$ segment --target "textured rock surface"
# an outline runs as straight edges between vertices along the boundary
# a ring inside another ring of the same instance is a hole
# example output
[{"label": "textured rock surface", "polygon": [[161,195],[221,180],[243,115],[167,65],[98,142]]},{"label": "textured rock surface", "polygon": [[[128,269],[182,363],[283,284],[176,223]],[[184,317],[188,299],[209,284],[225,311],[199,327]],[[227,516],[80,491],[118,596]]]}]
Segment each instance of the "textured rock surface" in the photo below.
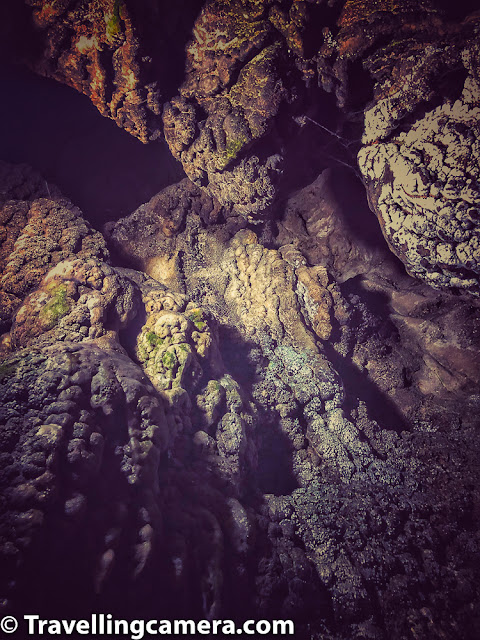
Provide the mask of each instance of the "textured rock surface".
[{"label": "textured rock surface", "polygon": [[[2,605],[6,611],[23,615],[23,608],[58,617],[62,594],[69,593],[64,616],[85,617],[85,608],[140,618],[294,619],[298,638],[309,640],[459,640],[473,640],[480,635],[479,445],[480,323],[478,288],[478,15],[428,2],[276,2],[208,2],[182,4],[194,29],[182,31],[177,51],[187,45],[165,97],[142,92],[148,82],[165,79],[155,58],[165,45],[157,20],[181,10],[141,3],[69,3],[33,5],[42,46],[36,64],[91,96],[102,112],[143,140],[157,136],[161,102],[165,136],[189,177],[167,188],[130,215],[104,226],[105,241],[56,190],[27,168],[0,167],[4,231],[0,250],[5,301],[0,373],[0,454],[2,458],[0,536]],[[351,157],[357,154],[363,186]]]},{"label": "textured rock surface", "polygon": [[[59,190],[52,188],[53,194],[45,180],[39,181],[35,173],[28,174],[18,167],[4,174],[7,182],[2,192],[5,198],[1,207],[1,227],[0,263],[2,275],[0,281],[1,311],[2,328],[9,325],[13,313],[27,293],[34,289],[50,268],[65,259],[74,256],[107,258],[108,252],[101,234],[93,229],[81,216],[79,210],[66,199],[58,195],[57,199],[52,199]],[[30,199],[12,200],[12,196],[22,196]],[[35,198],[46,190],[47,197]]]},{"label": "textured rock surface", "polygon": [[86,589],[92,593],[101,591],[120,557],[122,566],[116,568],[122,575],[126,569],[130,582],[145,569],[160,529],[158,466],[160,458],[168,443],[167,419],[161,401],[152,395],[153,390],[141,370],[124,355],[104,351],[91,342],[84,345],[59,343],[43,348],[35,347],[20,351],[2,364],[0,387],[2,403],[2,520],[1,528],[2,582],[2,604],[7,606],[27,588],[27,597],[42,601],[42,595],[35,596],[33,585],[43,582],[35,568],[48,571],[36,554],[36,562],[26,560],[39,548],[53,568],[52,589],[59,594],[70,570],[76,571],[77,585],[86,582]]},{"label": "textured rock surface", "polygon": [[135,21],[127,4],[118,0],[102,0],[92,3],[81,0],[74,2],[38,2],[34,0],[28,3],[33,7],[32,16],[41,54],[33,63],[35,69],[40,73],[65,83],[87,95],[103,115],[111,117],[123,128],[144,142],[159,135],[161,107],[159,103],[159,90],[155,81],[149,81],[151,62],[142,50]]},{"label": "textured rock surface", "polygon": [[[407,131],[397,132],[404,120],[415,115],[415,109],[436,95],[425,69],[440,68],[445,73],[442,63],[446,54],[433,46],[413,58],[411,71],[387,98],[382,98],[366,113],[364,146],[359,155],[359,166],[366,180],[370,200],[393,250],[405,263],[410,272],[433,285],[461,290],[479,295],[479,240],[478,207],[480,200],[479,182],[480,88],[477,77],[478,46],[475,42],[456,52],[456,64],[463,68],[466,76],[461,95],[416,118]],[[414,81],[421,76],[422,83]]]},{"label": "textured rock surface", "polygon": [[118,334],[135,315],[139,294],[129,280],[118,273],[111,267],[97,259],[78,258],[74,260],[61,262],[55,268],[50,270],[33,293],[27,296],[15,315],[10,333],[14,348],[27,346],[38,338],[49,342],[61,340],[77,341],[99,339],[114,341],[118,338]]},{"label": "textured rock surface", "polygon": [[[284,244],[278,249],[266,249],[252,231],[231,224],[205,227],[199,214],[190,213],[184,230],[173,236],[163,233],[142,209],[108,229],[114,250],[141,262],[157,280],[190,293],[199,306],[214,315],[220,327],[218,348],[226,365],[255,403],[258,425],[253,438],[259,463],[251,465],[250,478],[264,493],[263,505],[256,513],[257,543],[250,553],[257,582],[250,608],[268,617],[287,611],[307,635],[301,621],[315,629],[314,637],[339,637],[336,632],[373,638],[404,637],[413,626],[418,637],[475,637],[476,617],[459,622],[466,611],[477,610],[475,590],[476,570],[469,560],[478,542],[470,537],[468,521],[475,516],[476,446],[469,450],[477,420],[479,327],[478,308],[414,282],[376,241],[372,246],[353,235],[347,219],[333,217],[335,201],[331,172],[286,203],[278,238]],[[311,267],[299,249],[316,258],[317,266]],[[179,318],[179,336],[188,335],[187,324]],[[164,257],[159,261],[144,259],[156,252]],[[357,215],[370,215],[359,203]],[[449,594],[458,590],[465,594],[457,599]],[[468,553],[460,549],[468,537]]]},{"label": "textured rock surface", "polygon": [[[38,50],[30,56],[38,71],[67,83],[88,95],[102,113],[145,142],[164,134],[174,156],[181,161],[190,180],[207,190],[221,205],[253,222],[271,211],[288,158],[288,141],[298,123],[318,123],[310,115],[323,120],[322,105],[315,107],[314,83],[333,96],[343,113],[327,117],[328,126],[320,125],[337,145],[336,153],[349,162],[352,135],[363,135],[359,164],[372,204],[392,248],[414,275],[426,278],[430,284],[474,291],[478,285],[476,217],[478,194],[478,16],[450,23],[438,3],[427,0],[419,2],[373,2],[369,1],[289,2],[208,0],[200,7],[186,1],[183,20],[166,4],[156,8],[144,0],[137,4],[109,0],[93,3],[32,3]],[[183,81],[168,74],[164,55],[172,39],[164,25],[172,21],[187,40]],[[436,223],[437,218],[452,217],[447,211],[454,210],[459,223]],[[468,162],[460,150],[474,147]],[[168,90],[179,94],[169,100],[159,82]],[[426,247],[418,234],[429,235]]]}]

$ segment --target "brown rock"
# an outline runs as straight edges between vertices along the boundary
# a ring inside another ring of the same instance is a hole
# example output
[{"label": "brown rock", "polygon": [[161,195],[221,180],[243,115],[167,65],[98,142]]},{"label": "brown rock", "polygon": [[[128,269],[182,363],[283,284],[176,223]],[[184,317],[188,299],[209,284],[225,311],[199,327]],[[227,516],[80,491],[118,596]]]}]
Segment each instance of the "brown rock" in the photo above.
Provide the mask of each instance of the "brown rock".
[{"label": "brown rock", "polygon": [[0,263],[2,274],[0,281],[0,294],[2,298],[2,324],[8,323],[13,313],[25,296],[36,287],[49,269],[63,260],[74,256],[107,258],[108,254],[102,237],[84,221],[78,208],[74,207],[69,201],[63,198],[54,201],[46,198],[31,201],[8,201],[2,206],[1,219],[3,236],[0,248]]}]

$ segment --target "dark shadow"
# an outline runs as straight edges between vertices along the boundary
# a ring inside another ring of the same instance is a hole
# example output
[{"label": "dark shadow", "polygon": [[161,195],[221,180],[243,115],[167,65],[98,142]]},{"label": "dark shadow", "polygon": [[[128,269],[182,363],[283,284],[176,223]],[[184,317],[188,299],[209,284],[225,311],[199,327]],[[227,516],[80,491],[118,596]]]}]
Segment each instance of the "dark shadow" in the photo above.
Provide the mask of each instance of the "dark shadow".
[{"label": "dark shadow", "polygon": [[329,184],[333,198],[338,204],[337,212],[352,236],[358,244],[370,249],[378,248],[384,249],[386,254],[390,254],[392,262],[396,262],[400,271],[405,272],[403,264],[390,250],[381,230],[380,224],[375,214],[369,207],[365,188],[361,181],[346,169],[340,168],[332,172]]},{"label": "dark shadow", "polygon": [[41,52],[43,47],[42,42],[41,31],[35,28],[32,17],[32,7],[28,6],[27,2],[18,2],[18,0],[3,0],[0,3],[0,60],[11,62],[19,60],[34,60]]},{"label": "dark shadow", "polygon": [[257,374],[257,366],[263,363],[259,360],[260,356],[254,357],[259,347],[251,342],[247,342],[240,332],[234,327],[230,327],[226,325],[219,325],[219,339],[221,354],[227,369],[232,376],[242,387],[250,393]]},{"label": "dark shadow", "polygon": [[162,189],[184,177],[183,169],[171,154],[165,142],[159,141],[145,145],[121,129],[112,121],[101,116],[87,98],[68,87],[51,80],[39,77],[20,66],[1,64],[0,69],[0,83],[3,90],[0,111],[0,158],[13,163],[25,162],[37,170],[49,181],[53,183],[82,210],[86,218],[99,230],[104,223],[127,215]]},{"label": "dark shadow", "polygon": [[[280,418],[277,412],[273,409],[260,411],[257,422],[259,446],[258,451],[258,464],[254,482],[261,493],[271,493],[277,495],[286,495],[299,486],[293,471],[292,460],[292,445],[287,436],[281,429],[279,424]],[[268,363],[267,359],[262,355],[257,345],[245,341],[239,331],[232,327],[220,326],[220,345],[222,357],[226,367],[233,377],[246,392],[248,396],[252,397],[253,385],[264,373],[264,368]]]},{"label": "dark shadow", "polygon": [[[384,429],[392,429],[398,432],[410,429],[407,419],[399,410],[395,404],[366,373],[360,370],[351,359],[351,354],[344,356],[338,353],[332,346],[334,339],[323,343],[325,353],[342,380],[346,394],[344,407],[347,412],[353,409],[356,404],[357,399],[362,400],[368,408],[369,416],[377,422]],[[342,293],[346,299],[352,301],[352,296],[357,296],[376,320],[375,324],[369,330],[371,334],[376,333],[386,345],[397,340],[397,330],[389,317],[389,299],[384,293],[369,291],[362,287],[362,276],[357,276],[340,285]],[[358,316],[354,316],[352,329],[358,333],[359,341],[368,339],[369,335],[361,336],[362,316],[359,312]]]},{"label": "dark shadow", "polygon": [[343,406],[347,413],[354,408],[357,399],[364,401],[368,409],[369,417],[377,422],[382,429],[394,430],[399,433],[410,429],[408,422],[396,406],[382,390],[364,372],[360,371],[350,359],[339,354],[329,345],[325,344],[325,353],[342,380],[346,394],[346,400]]},{"label": "dark shadow", "polygon": [[[293,119],[291,111],[285,110],[280,115],[277,122],[279,134],[284,144],[283,154],[286,159],[283,168],[283,175],[279,186],[278,197],[279,202],[289,197],[292,193],[301,189],[312,183],[315,179],[325,168],[338,166],[343,167],[354,176],[356,171],[356,153],[353,144],[350,150],[348,141],[343,145],[335,135],[344,125],[344,117],[339,112],[334,96],[327,93],[320,89],[315,89],[309,94],[308,107],[301,115],[310,118],[302,125]],[[312,120],[319,123],[322,127],[316,125]]]},{"label": "dark shadow", "polygon": [[[174,96],[178,94],[178,90],[185,78],[186,48],[192,37],[193,26],[204,4],[204,0],[161,0],[154,2],[142,0],[136,0],[129,3],[129,7],[134,23],[139,30],[139,37],[143,49],[152,59],[151,66],[148,70],[149,78],[158,82],[162,102],[168,101]],[[145,69],[147,70],[144,58]]]},{"label": "dark shadow", "polygon": [[475,11],[479,11],[479,5],[478,0],[462,0],[454,2],[450,0],[435,0],[434,4],[442,11],[447,19],[455,21],[460,21]]},{"label": "dark shadow", "polygon": [[259,491],[264,494],[287,495],[299,487],[293,471],[292,460],[293,447],[286,434],[281,431],[278,414],[273,411],[269,414],[265,412],[259,416],[260,444],[258,451],[258,467],[256,477],[256,481]]}]

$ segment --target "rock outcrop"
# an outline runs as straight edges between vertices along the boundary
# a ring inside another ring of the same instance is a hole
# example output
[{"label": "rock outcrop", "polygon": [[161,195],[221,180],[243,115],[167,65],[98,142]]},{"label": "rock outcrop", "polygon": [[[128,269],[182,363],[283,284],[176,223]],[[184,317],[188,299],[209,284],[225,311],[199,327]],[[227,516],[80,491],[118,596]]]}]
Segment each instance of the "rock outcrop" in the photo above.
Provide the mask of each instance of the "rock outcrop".
[{"label": "rock outcrop", "polygon": [[[479,240],[478,207],[480,200],[479,180],[480,88],[478,77],[478,34],[480,22],[477,18],[464,26],[463,31],[441,42],[431,43],[422,51],[412,52],[406,69],[400,62],[390,72],[396,82],[378,81],[376,102],[365,114],[364,146],[358,156],[360,169],[365,179],[371,205],[378,216],[389,244],[411,273],[434,286],[453,289],[479,295]],[[435,106],[441,97],[442,81],[450,91],[460,82],[459,91]]]},{"label": "rock outcrop", "polygon": [[[59,597],[71,571],[76,574],[73,596],[81,595],[83,583],[88,598],[101,591],[106,580],[126,571],[126,586],[144,570],[152,554],[161,525],[158,471],[160,458],[168,443],[168,430],[164,404],[152,393],[153,389],[141,370],[125,355],[101,348],[91,341],[87,343],[56,342],[43,347],[30,345],[2,363],[0,390],[2,405],[2,515],[1,529],[2,604],[15,610],[27,604],[45,607],[53,595]],[[48,593],[40,586],[46,578]]]},{"label": "rock outcrop", "polygon": [[32,7],[33,30],[32,37],[37,40],[40,55],[32,61],[35,71],[65,83],[88,96],[103,115],[112,118],[121,127],[144,142],[160,136],[161,104],[157,82],[150,78],[152,62],[144,52],[135,18],[135,8],[120,0],[102,0],[92,3],[81,0],[77,2],[28,2]]},{"label": "rock outcrop", "polygon": [[[288,160],[287,143],[299,124],[322,127],[343,163],[352,163],[351,151],[359,148],[355,136],[363,141],[357,160],[371,203],[391,248],[414,275],[433,285],[478,294],[478,139],[479,115],[478,40],[479,20],[476,14],[452,23],[435,2],[353,2],[274,2],[207,0],[195,16],[194,3],[186,3],[185,18],[176,24],[182,34],[193,33],[187,43],[183,82],[178,75],[178,96],[164,94],[176,91],[167,72],[164,57],[168,37],[165,26],[175,13],[166,6],[155,9],[146,1],[137,4],[107,0],[94,3],[32,3],[38,48],[30,63],[41,73],[63,81],[89,96],[99,110],[144,142],[164,134],[174,157],[180,160],[188,177],[230,212],[255,222],[271,213]],[[324,125],[324,116],[315,103],[314,84],[334,96],[339,112]]]},{"label": "rock outcrop", "polygon": [[192,0],[175,7],[164,3],[73,0],[68,2],[30,2],[35,38],[29,64],[86,94],[103,114],[146,143],[163,134],[187,175],[122,219],[109,221],[99,233],[58,189],[26,166],[0,165],[0,355],[0,607],[4,612],[22,617],[26,610],[50,617],[85,617],[85,611],[109,611],[124,618],[293,619],[297,638],[308,640],[366,639],[472,640],[480,635],[479,441],[480,311],[478,302],[479,136],[478,13],[444,10],[435,2]]},{"label": "rock outcrop", "polygon": [[[458,525],[476,500],[470,478],[476,474],[475,452],[469,446],[476,425],[478,370],[478,308],[414,282],[380,245],[369,246],[353,237],[347,221],[333,217],[332,173],[328,173],[286,203],[280,239],[285,245],[267,250],[252,231],[229,224],[205,226],[198,214],[190,213],[184,230],[171,237],[141,209],[108,228],[110,241],[116,252],[144,266],[158,280],[191,293],[199,308],[208,309],[220,326],[219,349],[225,363],[254,402],[258,423],[254,438],[259,463],[250,467],[254,484],[264,492],[261,508],[256,513],[256,547],[249,552],[258,572],[252,609],[268,617],[286,611],[300,623],[306,620],[320,634],[331,634],[332,624],[369,638],[403,637],[412,626],[419,638],[442,633],[451,638],[458,632],[461,604],[444,589],[474,589],[475,573],[458,542],[470,534]],[[455,522],[453,536],[439,534],[446,521]],[[460,628],[467,638],[477,623],[471,619]],[[317,258],[317,266],[311,267],[298,248]],[[450,465],[442,452],[447,443],[456,464]],[[161,263],[147,258],[150,252],[163,255]],[[439,560],[448,547],[449,563]],[[332,273],[344,274],[346,281],[336,280]],[[297,217],[306,223],[302,235]]]},{"label": "rock outcrop", "polygon": [[51,187],[30,169],[20,166],[9,169],[2,164],[1,220],[2,232],[0,251],[0,264],[2,273],[0,281],[0,295],[1,305],[0,320],[2,329],[7,328],[15,311],[24,297],[38,285],[43,277],[51,267],[66,259],[74,256],[108,258],[108,252],[101,234],[93,229],[81,216],[79,210],[69,201],[61,196],[57,188]]},{"label": "rock outcrop", "polygon": [[[11,328],[3,337],[4,357],[0,371],[0,392],[2,400],[2,567],[2,601],[7,610],[16,611],[26,602],[43,609],[49,606],[37,584],[47,572],[50,598],[61,593],[72,571],[75,575],[74,593],[83,601],[109,602],[119,578],[126,590],[122,601],[126,607],[136,588],[135,602],[140,602],[147,590],[146,577],[159,570],[165,571],[170,585],[164,585],[176,607],[196,608],[205,615],[214,615],[223,600],[223,576],[225,561],[241,570],[252,533],[252,518],[238,500],[256,464],[255,408],[222,363],[215,320],[194,302],[136,271],[112,267],[100,258],[108,255],[99,233],[93,231],[98,253],[85,251],[81,232],[66,258],[46,241],[42,245],[42,268],[16,296],[20,303],[9,315]],[[80,230],[90,228],[60,195],[58,200],[6,201],[4,206],[25,210],[14,231],[21,237],[43,240],[41,233],[28,232],[29,207],[65,209],[70,215],[43,218],[44,228],[66,240]],[[20,243],[3,244],[6,264],[12,264]],[[179,203],[169,189],[153,203]],[[36,556],[40,547],[48,551],[50,569]],[[35,194],[36,175],[22,170],[33,182],[23,192]],[[195,587],[184,594],[193,570],[198,579]],[[223,559],[223,537],[232,548],[228,560]],[[20,171],[11,167],[4,175],[16,175]],[[192,184],[192,198],[202,196]],[[198,495],[197,485],[204,485],[203,497]],[[63,532],[61,545],[56,544],[60,528]],[[200,547],[193,553],[193,538]],[[197,211],[211,213],[206,205]],[[161,228],[171,234],[169,224]]]}]

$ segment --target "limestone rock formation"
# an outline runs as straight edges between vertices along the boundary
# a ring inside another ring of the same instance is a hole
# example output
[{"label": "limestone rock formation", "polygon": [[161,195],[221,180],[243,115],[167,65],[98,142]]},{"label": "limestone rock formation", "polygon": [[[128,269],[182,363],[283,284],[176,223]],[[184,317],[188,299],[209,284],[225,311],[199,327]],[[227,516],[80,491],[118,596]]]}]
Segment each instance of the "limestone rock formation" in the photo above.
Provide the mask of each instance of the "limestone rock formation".
[{"label": "limestone rock formation", "polygon": [[[68,260],[52,261],[48,241],[43,252],[45,277],[36,276],[30,287],[17,290],[23,299],[3,340],[5,355],[0,368],[2,484],[1,552],[2,566],[2,608],[8,611],[19,611],[26,601],[43,610],[49,606],[39,585],[43,575],[48,574],[48,599],[60,594],[72,571],[75,576],[74,592],[81,602],[109,602],[118,580],[125,586],[124,607],[136,589],[135,602],[144,600],[152,573],[163,570],[170,584],[164,586],[178,609],[196,607],[206,615],[214,615],[221,608],[225,565],[242,572],[252,536],[253,519],[238,499],[256,466],[256,409],[224,366],[218,345],[218,332],[213,318],[185,295],[171,291],[145,275],[130,269],[112,267],[85,249],[81,232]],[[44,219],[44,228],[67,240],[78,229],[88,229],[77,209],[74,216],[63,200],[34,199],[32,207],[54,206],[71,214]],[[23,207],[28,216],[30,202],[8,200],[5,206]],[[186,599],[183,594],[194,570],[197,583]],[[36,562],[39,547],[52,567]],[[223,540],[233,547],[228,560],[223,557]],[[179,203],[174,197],[160,196],[153,202]],[[21,234],[25,232],[25,218],[17,221]],[[99,242],[99,255],[107,257],[105,245]],[[194,488],[205,484],[202,498]],[[200,547],[191,553],[193,536]],[[57,542],[59,528],[63,531],[61,546]],[[16,173],[11,167],[4,175]]]},{"label": "limestone rock formation", "polygon": [[[393,85],[386,96],[379,95],[375,105],[365,113],[364,146],[359,154],[359,166],[365,178],[371,204],[378,216],[391,247],[404,262],[411,273],[435,286],[446,287],[479,295],[478,265],[479,247],[478,206],[480,199],[479,183],[480,87],[478,80],[478,39],[469,42],[466,37],[462,48],[451,43],[444,50],[432,45],[412,56],[409,69],[397,86]],[[423,107],[436,97],[435,84],[440,74],[454,73],[461,75],[462,70],[465,78],[462,92],[432,109]],[[468,26],[468,32],[478,33],[480,26],[479,20]],[[415,118],[416,112],[422,108],[427,112]]]},{"label": "limestone rock formation", "polygon": [[[66,199],[60,196],[52,199],[58,191],[54,187],[52,194],[47,182],[41,181],[39,186],[37,177],[32,173],[24,183],[21,169],[14,169],[6,174],[8,181],[3,191],[3,202],[1,210],[1,225],[2,233],[0,249],[0,262],[2,274],[0,281],[0,295],[2,303],[1,318],[2,329],[7,327],[14,312],[26,294],[33,290],[50,268],[63,260],[74,256],[107,258],[108,252],[101,234],[93,229],[81,216],[79,210]],[[12,200],[11,196],[21,196],[31,199]],[[40,194],[48,196],[36,198]]]},{"label": "limestone rock formation", "polygon": [[125,355],[103,350],[91,342],[85,344],[57,343],[44,347],[32,347],[18,351],[2,364],[0,386],[2,405],[2,518],[1,526],[2,608],[20,606],[23,592],[31,605],[42,606],[42,577],[49,574],[47,562],[53,567],[48,597],[52,597],[52,588],[60,594],[70,571],[76,572],[77,587],[85,581],[88,594],[102,591],[105,580],[126,569],[131,581],[144,570],[153,551],[161,526],[158,473],[160,457],[168,442],[168,429],[164,406],[152,393],[152,387],[141,370]]},{"label": "limestone rock formation", "polygon": [[32,201],[39,198],[44,198],[48,197],[55,200],[62,195],[55,185],[50,184],[29,166],[24,164],[20,165],[13,165],[0,160],[0,202],[2,206],[7,200],[21,200]]},{"label": "limestone rock formation", "polygon": [[282,104],[291,99],[291,82],[283,70],[286,54],[283,40],[270,22],[268,2],[252,3],[212,1],[205,4],[194,26],[193,37],[187,48],[186,77],[178,96],[165,106],[163,114],[166,138],[174,155],[181,160],[187,174],[195,183],[207,186],[223,205],[233,205],[236,211],[246,217],[254,218],[268,208],[275,196],[275,185],[281,172],[281,156],[278,142],[272,144],[270,150],[263,152],[261,158],[254,153],[245,153],[256,141],[269,133]]},{"label": "limestone rock formation", "polygon": [[139,293],[130,281],[104,262],[94,258],[87,259],[79,257],[74,260],[61,262],[48,272],[34,292],[27,296],[15,315],[10,333],[13,348],[26,347],[38,338],[49,342],[62,340],[75,341],[89,340],[103,338],[103,342],[117,340],[119,333],[135,315],[138,302]]},{"label": "limestone rock formation", "polygon": [[[334,94],[340,113],[329,128],[319,125],[348,149],[353,134],[363,136],[358,160],[372,208],[376,211],[389,244],[411,272],[433,285],[476,293],[478,285],[476,208],[478,204],[478,15],[453,23],[433,0],[417,2],[314,2],[268,2],[207,0],[194,18],[194,3],[187,3],[180,33],[193,33],[186,47],[184,75],[175,97],[162,95],[160,80],[174,93],[162,56],[169,40],[164,27],[175,13],[165,5],[156,9],[144,0],[137,4],[108,0],[92,3],[32,3],[38,48],[30,63],[40,72],[69,84],[89,96],[99,110],[144,142],[164,134],[174,156],[181,161],[188,177],[234,214],[255,222],[271,212],[288,159],[285,151],[296,122],[316,123],[317,109],[311,107],[314,81],[325,92]],[[154,27],[161,35],[152,37]]]},{"label": "limestone rock formation", "polygon": [[186,0],[178,5],[122,0],[31,2],[22,14],[34,34],[28,60],[35,69],[81,90],[104,114],[145,143],[163,134],[187,175],[120,220],[110,220],[99,233],[58,190],[29,168],[0,164],[1,363],[0,368],[0,604],[3,612],[20,616],[27,610],[51,617],[85,617],[85,611],[109,611],[124,618],[293,619],[300,640],[473,640],[480,635],[479,439],[480,311],[478,300],[479,100],[479,14],[438,1],[306,0]]},{"label": "limestone rock formation", "polygon": [[[348,224],[330,213],[334,204],[331,173],[294,195],[285,208],[279,249],[265,249],[253,232],[233,224],[206,226],[198,214],[190,213],[184,230],[171,237],[141,209],[108,229],[114,251],[144,265],[156,279],[193,294],[195,303],[212,314],[220,327],[218,347],[224,362],[252,397],[261,429],[256,428],[257,465],[251,467],[254,480],[264,492],[264,505],[257,514],[257,538],[268,553],[252,550],[258,569],[254,608],[267,617],[286,610],[296,619],[313,621],[318,634],[329,633],[327,619],[373,638],[382,636],[384,625],[394,637],[402,637],[411,623],[419,637],[427,637],[432,628],[453,638],[460,613],[443,588],[443,579],[455,584],[458,574],[471,590],[475,580],[467,556],[460,552],[454,538],[439,538],[434,548],[427,544],[433,563],[427,566],[401,544],[426,549],[420,533],[414,544],[408,531],[432,531],[430,508],[442,522],[452,518],[459,526],[461,506],[453,496],[463,495],[467,504],[475,502],[469,478],[476,474],[475,454],[468,445],[475,427],[478,396],[478,306],[451,298],[413,281],[384,249],[354,240]],[[454,471],[440,452],[450,437],[458,465]],[[452,545],[450,568],[439,569],[438,559],[445,545]],[[372,592],[382,600],[382,612],[372,609]],[[387,534],[391,541],[378,556],[379,540]],[[346,516],[339,535],[337,515],[344,507]],[[164,256],[161,263],[145,259],[156,251]],[[318,261],[312,268],[299,248]],[[202,435],[204,446],[215,447],[215,442]],[[307,224],[302,236],[296,215]],[[189,324],[179,319],[179,336]],[[406,570],[398,570],[399,557],[404,558]],[[373,517],[379,529],[363,523]],[[470,535],[456,528],[456,537]],[[426,576],[422,587],[418,575]],[[399,606],[404,613],[393,615]],[[349,247],[344,254],[337,247]],[[437,612],[438,598],[444,598]]]},{"label": "limestone rock formation", "polygon": [[118,0],[102,0],[92,3],[81,0],[77,2],[46,2],[31,0],[32,16],[34,27],[32,36],[38,40],[41,47],[41,56],[33,61],[34,68],[40,73],[65,83],[88,96],[102,114],[112,118],[124,129],[144,142],[158,137],[161,109],[158,84],[148,78],[152,60],[144,53],[139,37],[134,12],[126,3]]}]

